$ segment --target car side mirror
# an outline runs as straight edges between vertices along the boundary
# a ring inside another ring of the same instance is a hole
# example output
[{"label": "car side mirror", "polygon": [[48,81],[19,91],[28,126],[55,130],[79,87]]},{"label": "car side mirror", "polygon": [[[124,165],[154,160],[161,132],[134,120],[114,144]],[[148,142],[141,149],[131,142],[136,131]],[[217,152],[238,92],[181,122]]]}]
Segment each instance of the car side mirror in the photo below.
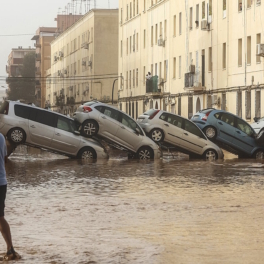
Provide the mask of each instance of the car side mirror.
[{"label": "car side mirror", "polygon": [[81,132],[77,131],[72,132],[76,135],[80,135],[80,133]]}]

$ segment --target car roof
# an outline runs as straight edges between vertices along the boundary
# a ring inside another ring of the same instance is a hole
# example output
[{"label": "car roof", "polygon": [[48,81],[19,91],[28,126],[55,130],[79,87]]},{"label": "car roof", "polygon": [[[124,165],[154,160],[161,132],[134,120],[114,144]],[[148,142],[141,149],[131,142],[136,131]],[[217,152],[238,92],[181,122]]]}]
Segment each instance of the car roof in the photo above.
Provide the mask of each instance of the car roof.
[{"label": "car roof", "polygon": [[35,108],[43,111],[50,112],[54,113],[55,114],[63,117],[66,118],[70,119],[74,121],[74,119],[63,114],[50,110],[39,107],[38,106],[25,103],[18,101],[16,101],[6,100],[10,103],[15,105],[16,104],[26,106],[31,108]]}]

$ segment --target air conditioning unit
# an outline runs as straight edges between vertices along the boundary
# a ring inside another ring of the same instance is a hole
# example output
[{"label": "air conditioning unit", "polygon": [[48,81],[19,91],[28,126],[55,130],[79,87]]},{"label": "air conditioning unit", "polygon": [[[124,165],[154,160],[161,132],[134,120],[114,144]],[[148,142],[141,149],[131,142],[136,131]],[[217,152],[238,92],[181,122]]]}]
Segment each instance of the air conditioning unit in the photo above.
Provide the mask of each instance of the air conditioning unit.
[{"label": "air conditioning unit", "polygon": [[212,99],[212,102],[214,104],[220,106],[221,100],[221,98],[216,95],[218,94],[212,96],[213,101]]},{"label": "air conditioning unit", "polygon": [[195,73],[195,65],[191,65],[193,64],[189,65],[189,72],[191,73]]},{"label": "air conditioning unit", "polygon": [[83,46],[84,49],[89,49],[89,43],[85,43]]},{"label": "air conditioning unit", "polygon": [[62,51],[59,52],[59,57],[63,57],[64,55]]},{"label": "air conditioning unit", "polygon": [[92,61],[88,61],[88,66],[91,67],[92,65]]},{"label": "air conditioning unit", "polygon": [[86,61],[82,61],[82,66],[86,66]]},{"label": "air conditioning unit", "polygon": [[160,38],[159,40],[158,38],[158,46],[160,46],[164,47],[165,45],[165,41],[164,40]]},{"label": "air conditioning unit", "polygon": [[255,55],[260,56],[264,56],[264,44],[257,44],[257,54]]},{"label": "air conditioning unit", "polygon": [[57,61],[57,56],[54,56],[54,61]]},{"label": "air conditioning unit", "polygon": [[207,20],[202,20],[201,23],[201,30],[208,30],[208,25]]}]

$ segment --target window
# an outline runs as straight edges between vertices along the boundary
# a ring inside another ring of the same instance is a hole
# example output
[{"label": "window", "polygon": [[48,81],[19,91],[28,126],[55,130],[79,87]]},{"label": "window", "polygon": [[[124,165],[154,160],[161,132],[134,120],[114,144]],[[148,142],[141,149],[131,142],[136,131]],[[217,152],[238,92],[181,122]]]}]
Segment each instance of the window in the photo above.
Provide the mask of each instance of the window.
[{"label": "window", "polygon": [[[261,34],[257,34],[256,37],[256,44],[260,44],[261,42]],[[260,63],[261,61],[261,60],[260,56],[256,56],[256,63]],[[257,52],[256,53],[257,55]]]},{"label": "window", "polygon": [[130,69],[129,74],[129,87],[131,90],[131,83],[132,73]]},{"label": "window", "polygon": [[144,30],[143,36],[144,34],[143,39],[143,47],[145,50],[146,46],[146,30]]},{"label": "window", "polygon": [[134,102],[132,102],[132,117],[134,120]]},{"label": "window", "polygon": [[179,13],[179,35],[183,34],[182,33],[182,13]]},{"label": "window", "polygon": [[212,106],[212,98],[211,94],[208,94],[207,97],[207,108],[211,108]]},{"label": "window", "polygon": [[133,69],[133,89],[135,86],[135,69]]},{"label": "window", "polygon": [[136,70],[136,87],[138,87],[138,67]]},{"label": "window", "polygon": [[238,39],[238,66],[242,66],[242,39]]},{"label": "window", "polygon": [[[19,105],[15,105],[14,108],[16,117],[17,116],[23,118],[28,119],[29,117],[30,108],[26,106]],[[6,103],[3,108],[4,109],[6,109]],[[3,111],[0,112],[3,113]]]},{"label": "window", "polygon": [[212,16],[212,0],[209,0],[209,16]]},{"label": "window", "polygon": [[153,33],[153,26],[151,26],[151,46],[153,46],[153,39],[154,41],[153,36],[154,38]]},{"label": "window", "polygon": [[168,60],[164,60],[164,81],[167,81],[167,77],[168,65]]},{"label": "window", "polygon": [[120,55],[122,58],[122,41],[121,39],[120,46]]},{"label": "window", "polygon": [[190,31],[193,27],[193,9],[191,6],[190,11],[190,19],[189,23]]},{"label": "window", "polygon": [[130,36],[130,54],[132,50],[132,36]]},{"label": "window", "polygon": [[223,43],[223,47],[222,50],[223,48],[222,53],[222,68],[225,69],[226,69],[226,43]]},{"label": "window", "polygon": [[251,119],[251,91],[245,91],[245,106],[246,114],[245,112],[246,119]]},{"label": "window", "polygon": [[159,65],[159,78],[161,78],[162,74],[162,62],[160,62]]},{"label": "window", "polygon": [[209,47],[208,52],[208,71],[211,72],[212,70],[212,47]]},{"label": "window", "polygon": [[167,38],[167,20],[164,20],[164,40],[168,39]]},{"label": "window", "polygon": [[194,124],[191,122],[187,120],[184,120],[184,128],[186,131],[199,137],[204,138],[204,136],[200,129]]},{"label": "window", "polygon": [[226,0],[223,0],[223,18],[226,18]]},{"label": "window", "polygon": [[128,42],[129,42],[127,37],[127,56],[128,54]]},{"label": "window", "polygon": [[235,124],[235,116],[231,115],[227,113],[222,113],[220,117],[220,120],[232,126],[236,125]]},{"label": "window", "polygon": [[130,2],[130,20],[132,17],[132,2]]},{"label": "window", "polygon": [[135,52],[135,34],[133,34],[133,52]]},{"label": "window", "polygon": [[183,120],[181,117],[174,115],[169,114],[167,118],[167,122],[177,127],[182,128]]},{"label": "window", "polygon": [[52,113],[47,111],[36,109],[31,108],[33,109],[30,112],[29,119],[36,122],[46,125],[54,127],[55,125],[55,114]]},{"label": "window", "polygon": [[158,40],[158,24],[156,24],[155,27],[155,44],[157,44]]},{"label": "window", "polygon": [[67,117],[58,116],[57,125],[56,127],[59,129],[69,132],[73,133],[73,132],[78,130],[76,126],[76,125],[73,120],[66,118]]},{"label": "window", "polygon": [[119,111],[108,107],[105,107],[103,111],[103,114],[117,121],[119,121]]},{"label": "window", "polygon": [[176,15],[174,15],[173,22],[173,36],[176,36]]},{"label": "window", "polygon": [[126,87],[128,90],[128,70],[126,73]]},{"label": "window", "polygon": [[181,78],[181,56],[179,56],[179,78]]},{"label": "window", "polygon": [[242,93],[243,92],[239,91],[237,93],[237,101],[236,114],[237,116],[242,117]]},{"label": "window", "polygon": [[174,57],[173,60],[173,77],[175,80],[176,76],[176,57]]},{"label": "window", "polygon": [[194,97],[190,96],[188,98],[188,119],[190,119],[193,115],[193,98]]},{"label": "window", "polygon": [[247,8],[251,8],[252,0],[247,0]]},{"label": "window", "polygon": [[136,128],[139,128],[140,132],[141,130],[138,126],[137,124],[133,119],[126,115],[122,113],[122,118],[121,123],[127,127],[135,131],[136,131]]},{"label": "window", "polygon": [[133,0],[133,16],[135,16],[135,0]]},{"label": "window", "polygon": [[242,10],[242,0],[238,0],[238,12],[241,12]]},{"label": "window", "polygon": [[160,22],[160,27],[159,34],[159,38],[163,39],[162,38],[163,33],[162,30],[162,22]]},{"label": "window", "polygon": [[226,110],[226,93],[223,93],[222,96],[221,110]]},{"label": "window", "polygon": [[181,97],[178,97],[178,115],[181,115]]},{"label": "window", "polygon": [[202,19],[205,19],[205,1],[203,1],[202,4]]},{"label": "window", "polygon": [[254,132],[251,126],[245,122],[245,121],[238,118],[237,119],[237,127],[236,125],[237,129],[239,129],[240,130],[249,136],[251,136],[255,133]]},{"label": "window", "polygon": [[261,92],[259,91],[255,91],[255,117],[256,117],[260,118],[261,116]]},{"label": "window", "polygon": [[123,13],[123,9],[121,7],[120,12],[120,22],[122,25],[123,15],[122,17]]},{"label": "window", "polygon": [[247,65],[251,65],[251,38],[249,35],[247,38]]},{"label": "window", "polygon": [[136,35],[136,49],[138,52],[138,32]]},{"label": "window", "polygon": [[145,85],[146,79],[146,68],[147,67],[143,66],[143,81]]},{"label": "window", "polygon": [[199,26],[199,4],[197,4],[196,7],[196,19],[195,24],[196,22],[196,28],[200,27]]}]

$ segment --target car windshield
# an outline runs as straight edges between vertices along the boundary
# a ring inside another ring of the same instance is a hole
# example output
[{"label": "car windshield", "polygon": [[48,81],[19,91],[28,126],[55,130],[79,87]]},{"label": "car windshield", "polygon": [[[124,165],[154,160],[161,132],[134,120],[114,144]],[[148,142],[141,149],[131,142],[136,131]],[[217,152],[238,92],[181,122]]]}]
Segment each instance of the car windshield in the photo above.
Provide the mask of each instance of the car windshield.
[{"label": "car windshield", "polygon": [[156,112],[158,110],[156,109],[151,109],[142,114],[150,116]]}]

